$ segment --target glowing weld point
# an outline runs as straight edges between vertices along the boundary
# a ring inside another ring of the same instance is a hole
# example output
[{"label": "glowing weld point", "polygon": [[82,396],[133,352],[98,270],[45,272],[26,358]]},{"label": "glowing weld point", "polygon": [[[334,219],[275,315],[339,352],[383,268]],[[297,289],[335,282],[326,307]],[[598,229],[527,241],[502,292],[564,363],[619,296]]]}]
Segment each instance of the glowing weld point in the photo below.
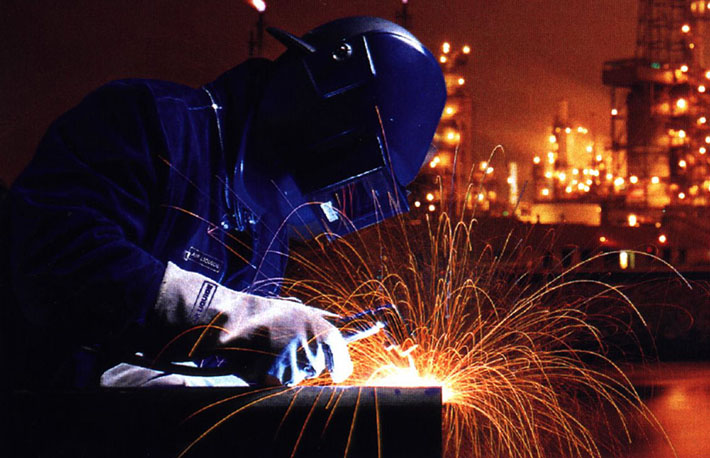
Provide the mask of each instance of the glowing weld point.
[{"label": "glowing weld point", "polygon": [[386,366],[380,368],[365,384],[369,386],[398,387],[440,387],[442,391],[442,403],[450,403],[455,397],[455,392],[445,383],[432,376],[423,376],[419,374],[415,367],[411,367]]}]

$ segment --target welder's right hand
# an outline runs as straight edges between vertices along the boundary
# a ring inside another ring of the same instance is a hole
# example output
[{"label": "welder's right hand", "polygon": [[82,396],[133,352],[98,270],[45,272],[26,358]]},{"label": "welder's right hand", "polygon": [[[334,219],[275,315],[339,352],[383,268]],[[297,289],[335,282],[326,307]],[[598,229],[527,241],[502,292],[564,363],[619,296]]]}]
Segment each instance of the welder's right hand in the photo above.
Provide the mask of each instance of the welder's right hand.
[{"label": "welder's right hand", "polygon": [[282,384],[294,385],[306,378],[316,377],[326,368],[334,382],[342,382],[352,373],[352,365],[346,343],[337,328],[324,319],[332,314],[297,302],[275,298],[268,298],[231,290],[200,274],[184,270],[172,263],[168,263],[154,312],[161,322],[183,329],[192,326],[204,325],[200,340],[196,346],[202,352],[214,350],[225,356],[228,362],[235,361],[237,375],[244,375],[249,379],[258,379],[267,375],[277,378]]}]

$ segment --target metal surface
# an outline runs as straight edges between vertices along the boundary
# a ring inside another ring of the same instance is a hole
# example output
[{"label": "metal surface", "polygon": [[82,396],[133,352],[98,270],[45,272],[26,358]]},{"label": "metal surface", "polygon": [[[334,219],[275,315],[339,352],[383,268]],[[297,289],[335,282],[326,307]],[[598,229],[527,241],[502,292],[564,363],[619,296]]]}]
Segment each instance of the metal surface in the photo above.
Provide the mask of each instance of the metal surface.
[{"label": "metal surface", "polygon": [[186,451],[185,457],[222,456],[263,457],[441,457],[441,392],[439,388],[305,387],[290,388],[273,388],[264,390],[183,388],[160,389],[108,390],[51,393],[17,392],[9,396],[10,438],[3,450],[6,456],[31,457],[57,456],[86,457],[175,457]]}]

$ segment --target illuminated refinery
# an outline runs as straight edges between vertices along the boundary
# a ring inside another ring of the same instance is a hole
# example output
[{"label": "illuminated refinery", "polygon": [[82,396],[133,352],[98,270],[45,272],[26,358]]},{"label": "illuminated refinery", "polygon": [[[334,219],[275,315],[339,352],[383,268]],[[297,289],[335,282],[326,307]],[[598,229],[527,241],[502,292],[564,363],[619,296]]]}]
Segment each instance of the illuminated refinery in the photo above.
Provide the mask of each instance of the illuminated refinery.
[{"label": "illuminated refinery", "polygon": [[[641,0],[639,6],[636,57],[605,62],[601,71],[603,84],[610,89],[609,132],[594,131],[586,124],[573,119],[569,101],[559,101],[550,130],[527,164],[490,151],[472,151],[471,131],[472,101],[463,72],[470,60],[475,61],[475,51],[469,46],[445,42],[440,46],[439,61],[445,74],[449,96],[430,156],[429,164],[413,191],[413,205],[421,214],[466,209],[475,211],[476,216],[513,217],[521,222],[543,225],[577,225],[579,240],[569,242],[579,246],[591,239],[600,241],[588,253],[618,250],[638,250],[658,256],[684,269],[703,270],[710,264],[710,234],[705,228],[710,214],[710,66],[705,60],[707,23],[710,18],[710,4],[702,1],[665,2]],[[623,270],[642,267],[629,261],[634,255],[619,256],[618,267]]]}]

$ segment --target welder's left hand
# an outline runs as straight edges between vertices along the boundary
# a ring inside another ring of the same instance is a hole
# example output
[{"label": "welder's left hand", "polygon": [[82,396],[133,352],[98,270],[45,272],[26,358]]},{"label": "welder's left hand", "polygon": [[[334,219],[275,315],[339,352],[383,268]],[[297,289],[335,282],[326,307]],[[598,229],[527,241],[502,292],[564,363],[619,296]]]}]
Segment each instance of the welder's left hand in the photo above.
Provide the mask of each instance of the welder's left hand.
[{"label": "welder's left hand", "polygon": [[305,379],[314,377],[327,369],[335,383],[345,380],[352,371],[352,363],[349,356],[347,345],[337,328],[325,319],[334,315],[298,302],[276,298],[268,298],[229,289],[200,274],[184,270],[172,263],[168,263],[154,312],[159,322],[174,327],[177,332],[194,327],[202,330],[196,357],[217,354],[226,359],[240,377],[263,384],[263,377],[268,375],[287,385],[294,385]]}]

